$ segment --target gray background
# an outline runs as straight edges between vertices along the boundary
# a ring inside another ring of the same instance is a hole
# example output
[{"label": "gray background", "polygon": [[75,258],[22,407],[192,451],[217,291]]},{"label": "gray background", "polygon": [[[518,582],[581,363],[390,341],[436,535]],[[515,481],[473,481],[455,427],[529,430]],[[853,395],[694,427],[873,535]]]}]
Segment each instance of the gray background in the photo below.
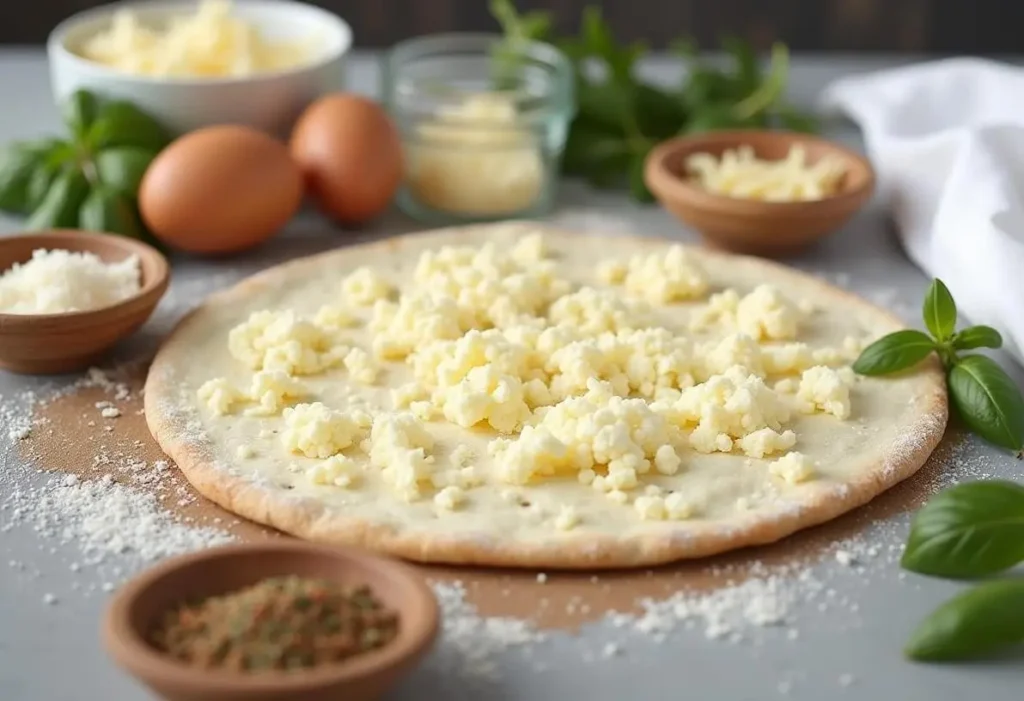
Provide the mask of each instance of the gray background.
[{"label": "gray background", "polygon": [[[1024,685],[1024,666],[1013,660],[944,667],[914,666],[903,661],[898,651],[915,622],[958,589],[954,584],[900,574],[889,548],[903,541],[906,516],[872,520],[870,510],[847,522],[889,555],[872,560],[862,569],[843,568],[829,558],[814,567],[815,576],[827,581],[845,605],[821,614],[812,603],[795,608],[800,636],[787,642],[780,630],[766,630],[741,644],[707,640],[700,631],[681,631],[661,645],[600,624],[587,627],[581,639],[558,634],[532,654],[533,662],[514,650],[503,657],[500,681],[470,684],[448,671],[444,646],[391,697],[389,701],[421,701],[473,699],[539,701],[573,698],[607,701],[687,698],[702,701],[758,701],[765,699],[888,701],[936,701],[966,698],[994,701],[1019,699]],[[85,596],[71,588],[100,584],[94,576],[68,572],[77,552],[57,547],[28,530],[0,531],[0,698],[4,701],[79,701],[85,699],[132,701],[148,698],[140,688],[113,668],[98,645],[97,630],[104,594]],[[897,288],[884,302],[914,324],[926,279],[904,259],[876,206],[817,248],[788,262],[845,284],[868,297]],[[57,131],[59,122],[48,93],[45,60],[39,51],[0,50],[0,84],[4,96],[0,119],[0,142]],[[340,245],[342,235],[314,215],[301,217],[286,233],[260,252],[223,264],[174,261],[176,294],[200,277],[218,273],[224,282],[290,256]],[[566,186],[558,217],[580,225],[584,214],[594,221],[625,220],[637,232],[691,241],[695,238],[656,207],[635,206],[621,196],[597,196],[579,185]],[[839,75],[892,64],[893,59],[851,60],[804,58],[794,68],[792,90],[797,101],[807,104],[827,81]],[[932,467],[931,478],[944,482],[969,474],[967,466],[984,462],[987,473],[1018,477],[1021,465],[987,447],[975,443]],[[358,58],[350,72],[352,88],[373,93],[376,84],[374,63]],[[394,213],[360,236],[380,236],[413,229],[415,225]],[[155,342],[177,312],[164,305],[142,338]],[[584,658],[613,638],[626,648],[623,656],[587,663]],[[0,374],[0,395],[46,383]],[[9,464],[0,489],[12,489],[20,481]],[[856,134],[838,126],[831,134],[856,145]],[[31,572],[5,568],[8,559],[26,562]],[[43,605],[44,591],[60,597],[58,606]],[[3,231],[17,230],[16,221],[0,221]],[[677,77],[655,67],[665,80]],[[535,669],[538,658],[546,663],[543,672]]]}]

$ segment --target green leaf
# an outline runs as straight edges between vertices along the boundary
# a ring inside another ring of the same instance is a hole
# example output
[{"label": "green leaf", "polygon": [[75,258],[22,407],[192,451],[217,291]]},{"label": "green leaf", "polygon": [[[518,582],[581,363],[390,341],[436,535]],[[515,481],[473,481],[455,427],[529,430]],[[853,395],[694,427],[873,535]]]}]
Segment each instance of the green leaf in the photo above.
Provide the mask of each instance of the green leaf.
[{"label": "green leaf", "polygon": [[89,191],[89,184],[81,170],[75,166],[64,169],[53,181],[38,207],[32,213],[26,223],[26,229],[33,231],[67,228],[76,228],[78,224],[78,211]]},{"label": "green leaf", "polygon": [[1019,453],[1024,449],[1024,398],[1012,379],[990,358],[979,355],[967,355],[958,359],[948,373],[948,385],[951,398],[961,418],[971,431],[994,444]]},{"label": "green leaf", "polygon": [[676,135],[687,120],[687,111],[682,101],[677,97],[651,86],[644,84],[636,84],[632,92],[632,108],[635,122],[643,136],[655,140],[662,140]]},{"label": "green leaf", "polygon": [[698,134],[713,131],[737,129],[756,125],[749,119],[743,119],[736,116],[733,112],[731,105],[718,105],[705,107],[699,111],[695,112],[693,118],[685,124],[684,133],[691,134]]},{"label": "green leaf", "polygon": [[140,183],[148,167],[156,155],[152,152],[136,147],[112,147],[98,153],[93,161],[100,181],[106,185],[135,197],[138,192]]},{"label": "green leaf", "polygon": [[820,125],[817,118],[813,115],[804,113],[789,105],[782,104],[777,107],[775,113],[775,120],[780,128],[796,132],[815,133],[820,130]]},{"label": "green leaf", "polygon": [[101,184],[93,188],[82,204],[79,211],[79,225],[83,230],[118,234],[139,239],[144,238],[144,228],[137,213],[131,197],[115,188]]},{"label": "green leaf", "polygon": [[617,45],[610,27],[604,20],[599,6],[590,5],[584,8],[581,24],[581,39],[588,56],[602,60],[606,66],[612,81],[621,85],[629,85],[632,80],[633,69],[636,62],[646,51],[646,46],[641,43],[637,43],[621,47]]},{"label": "green leaf", "polygon": [[854,371],[863,375],[885,375],[909,368],[919,363],[936,348],[934,341],[927,335],[920,331],[907,329],[888,334],[865,348],[852,366]]},{"label": "green leaf", "polygon": [[969,327],[955,334],[952,339],[952,348],[960,350],[965,350],[985,347],[997,349],[1001,347],[1003,342],[1001,334],[995,329],[989,326],[978,325]]},{"label": "green leaf", "polygon": [[98,102],[93,94],[84,90],[77,90],[64,101],[63,108],[63,115],[65,124],[74,139],[79,142],[84,141],[92,124],[96,118],[98,110]]},{"label": "green leaf", "polygon": [[6,147],[0,154],[0,211],[16,214],[25,214],[28,210],[28,186],[33,172],[40,162],[41,157],[39,152],[28,147],[23,143],[15,143]]},{"label": "green leaf", "polygon": [[932,282],[926,294],[923,307],[923,317],[927,328],[938,341],[943,342],[948,340],[954,334],[957,318],[957,309],[952,296],[948,289],[940,279],[936,278]]},{"label": "green leaf", "polygon": [[623,135],[627,134],[626,127],[630,120],[633,108],[630,92],[609,82],[600,82],[582,81],[577,89],[577,113],[580,120],[600,127],[605,130]]},{"label": "green leaf", "polygon": [[924,574],[953,578],[981,577],[1003,571],[1024,561],[1024,486],[1008,481],[981,481],[958,485],[940,492],[915,514],[901,564],[906,569]]},{"label": "green leaf", "polygon": [[569,134],[563,156],[562,170],[566,175],[585,177],[597,186],[610,186],[623,179],[629,167],[631,156],[629,145],[622,135],[608,132],[595,124],[581,123],[577,120]]},{"label": "green leaf", "polygon": [[651,149],[648,148],[633,154],[629,172],[629,181],[630,193],[635,200],[642,203],[648,203],[653,202],[655,198],[648,188],[645,182],[644,172],[646,159]]},{"label": "green leaf", "polygon": [[102,106],[89,130],[88,139],[89,147],[100,150],[115,146],[134,146],[154,152],[160,151],[170,140],[167,132],[157,121],[127,101],[112,101]]},{"label": "green leaf", "polygon": [[749,93],[756,89],[761,82],[761,72],[757,62],[757,58],[751,45],[747,42],[735,36],[727,36],[720,41],[721,47],[734,59],[737,86],[742,89],[744,93]]},{"label": "green leaf", "polygon": [[909,658],[919,661],[949,661],[975,658],[994,651],[1024,642],[1024,579],[1010,579],[987,582],[970,589],[947,602],[932,613],[914,632],[905,648],[905,653]]}]

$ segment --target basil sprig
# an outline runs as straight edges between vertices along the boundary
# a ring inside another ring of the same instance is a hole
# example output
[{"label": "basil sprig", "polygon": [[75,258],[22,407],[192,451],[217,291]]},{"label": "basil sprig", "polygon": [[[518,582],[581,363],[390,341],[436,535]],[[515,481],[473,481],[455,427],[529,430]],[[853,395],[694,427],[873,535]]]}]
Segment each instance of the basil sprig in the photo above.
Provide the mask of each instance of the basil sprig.
[{"label": "basil sprig", "polygon": [[972,326],[956,332],[957,308],[951,293],[941,280],[934,279],[926,295],[923,310],[924,323],[931,335],[915,330],[901,330],[885,336],[865,348],[853,365],[853,369],[859,374],[875,376],[896,373],[915,366],[934,352],[941,360],[946,372],[948,389],[953,405],[963,422],[971,431],[990,442],[1014,452],[1020,457],[1024,451],[1024,400],[1019,389],[1001,367],[986,356],[961,352],[978,348],[1000,348],[1003,340],[998,331],[988,326]]},{"label": "basil sprig", "polygon": [[[961,352],[979,348],[1000,348],[1003,339],[997,330],[979,324],[956,332],[957,310],[954,298],[941,280],[934,279],[924,299],[923,317],[928,333],[906,329],[889,334],[865,348],[852,367],[859,374],[877,376],[908,370],[935,352],[945,369],[950,400],[965,425],[974,433],[1021,456],[1024,449],[1024,398],[1010,377],[988,356]],[[901,563],[904,568],[922,574],[958,579],[984,577],[1002,573],[1024,561],[1024,486],[1012,482],[995,480],[961,484],[938,493],[915,515]],[[904,651],[909,658],[921,661],[949,661],[975,657],[1024,642],[1024,578],[997,579],[977,585],[942,605],[917,627]]]},{"label": "basil sprig", "polygon": [[137,211],[139,185],[145,171],[158,152],[169,142],[170,136],[156,120],[130,103],[122,100],[102,100],[90,92],[78,89],[61,106],[67,137],[16,142],[0,147],[0,212],[26,216],[25,228],[31,230],[66,228],[113,233],[152,241]]}]

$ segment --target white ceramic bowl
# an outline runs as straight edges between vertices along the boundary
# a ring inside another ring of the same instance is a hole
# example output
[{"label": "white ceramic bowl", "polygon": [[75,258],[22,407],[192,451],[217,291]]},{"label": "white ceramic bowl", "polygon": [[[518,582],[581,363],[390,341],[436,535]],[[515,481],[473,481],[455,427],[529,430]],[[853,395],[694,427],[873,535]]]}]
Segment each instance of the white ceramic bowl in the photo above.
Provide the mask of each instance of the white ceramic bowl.
[{"label": "white ceramic bowl", "polygon": [[59,104],[71,93],[81,88],[109,97],[129,100],[179,134],[213,124],[233,123],[247,125],[281,136],[286,134],[304,107],[321,95],[343,89],[345,58],[352,44],[351,29],[345,21],[330,12],[308,4],[283,0],[237,0],[233,5],[234,14],[259,28],[268,39],[287,40],[311,38],[320,43],[318,56],[308,63],[288,70],[245,77],[215,78],[165,78],[128,74],[82,58],[74,52],[89,38],[108,27],[117,9],[131,9],[141,21],[159,23],[171,16],[191,15],[196,9],[196,0],[158,0],[151,2],[121,2],[84,11],[68,18],[52,31],[47,46],[53,95]]}]

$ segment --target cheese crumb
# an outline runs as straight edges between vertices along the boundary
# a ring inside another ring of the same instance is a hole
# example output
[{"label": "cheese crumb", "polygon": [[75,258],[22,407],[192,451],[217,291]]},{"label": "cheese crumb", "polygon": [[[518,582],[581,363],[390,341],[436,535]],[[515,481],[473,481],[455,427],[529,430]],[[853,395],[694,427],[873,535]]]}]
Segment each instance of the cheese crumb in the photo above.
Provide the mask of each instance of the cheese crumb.
[{"label": "cheese crumb", "polygon": [[285,409],[283,413],[285,428],[281,435],[282,442],[288,450],[313,458],[328,458],[357,443],[371,425],[372,419],[368,413],[358,410],[341,411],[331,409],[319,402],[308,404],[300,404]]},{"label": "cheese crumb", "polygon": [[247,397],[230,383],[226,378],[221,377],[206,381],[197,391],[198,398],[216,415],[222,416],[230,413],[236,404],[246,401]]},{"label": "cheese crumb", "polygon": [[445,487],[436,494],[434,498],[434,502],[437,507],[446,511],[454,511],[462,504],[465,499],[465,493],[462,488],[453,485]]},{"label": "cheese crumb", "polygon": [[848,382],[840,372],[824,366],[814,366],[803,373],[797,393],[797,398],[800,403],[801,412],[810,413],[818,411],[830,414],[841,420],[847,419],[851,412],[851,402]]},{"label": "cheese crumb", "polygon": [[288,374],[307,375],[319,373],[339,363],[348,349],[335,343],[330,333],[311,322],[298,318],[293,311],[279,311],[263,310],[253,312],[246,321],[231,329],[229,333],[228,344],[231,355],[253,370],[279,370]]},{"label": "cheese crumb", "polygon": [[358,268],[343,279],[342,284],[342,291],[347,299],[357,305],[368,306],[381,299],[386,299],[392,291],[391,285],[375,269],[365,266]]},{"label": "cheese crumb", "polygon": [[371,359],[369,354],[361,348],[354,347],[345,355],[343,363],[355,381],[368,385],[372,385],[376,382],[379,371],[379,367],[375,365]]},{"label": "cheese crumb", "polygon": [[340,454],[328,458],[310,468],[308,472],[309,478],[314,484],[329,485],[344,488],[352,486],[358,478],[359,472],[355,461],[348,457]]},{"label": "cheese crumb", "polygon": [[93,253],[38,249],[33,252],[29,261],[15,264],[0,275],[0,312],[11,314],[51,314],[86,311],[112,306],[137,294],[141,288],[139,258],[133,255],[115,263],[106,263]]},{"label": "cheese crumb", "polygon": [[791,484],[797,484],[812,479],[815,473],[813,462],[806,456],[799,452],[790,452],[769,464],[769,472],[773,475],[782,479]]},{"label": "cheese crumb", "polygon": [[411,501],[421,496],[421,483],[430,479],[435,459],[426,453],[433,448],[434,439],[424,425],[410,413],[383,413],[374,420],[369,441],[369,453],[371,464],[381,469],[384,480],[403,499]]},{"label": "cheese crumb", "polygon": [[298,399],[306,394],[306,389],[302,384],[282,370],[265,370],[254,373],[247,399],[256,403],[256,407],[251,407],[246,410],[246,415],[265,416],[275,416],[281,412],[291,399]]},{"label": "cheese crumb", "polygon": [[250,446],[246,445],[239,445],[236,450],[236,455],[239,459],[244,460],[250,459],[254,457],[256,453],[254,449]]},{"label": "cheese crumb", "polygon": [[635,255],[629,259],[623,275],[614,262],[606,265],[602,280],[614,285],[620,277],[626,291],[647,300],[650,304],[667,304],[678,301],[699,298],[706,293],[709,285],[706,275],[701,267],[681,245],[675,244],[665,252]]}]

